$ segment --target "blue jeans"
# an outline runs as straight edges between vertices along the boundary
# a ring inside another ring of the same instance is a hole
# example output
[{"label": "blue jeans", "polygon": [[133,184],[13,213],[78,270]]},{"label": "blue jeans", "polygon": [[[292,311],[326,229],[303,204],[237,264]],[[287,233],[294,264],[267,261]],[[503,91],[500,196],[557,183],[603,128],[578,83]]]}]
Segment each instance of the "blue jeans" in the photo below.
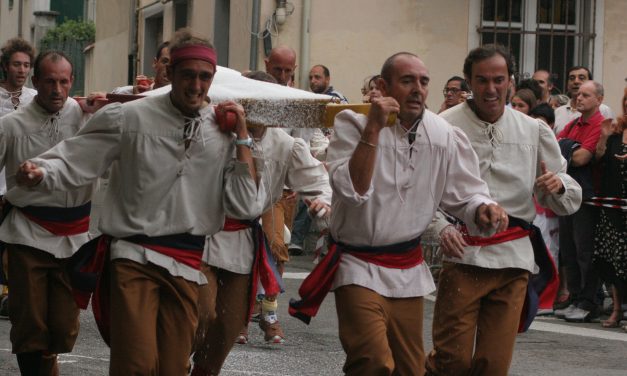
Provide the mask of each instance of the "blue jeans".
[{"label": "blue jeans", "polygon": [[311,226],[312,220],[308,213],[308,208],[303,200],[299,200],[296,214],[294,219],[292,231],[290,244],[300,246],[302,249],[304,246],[304,240]]}]

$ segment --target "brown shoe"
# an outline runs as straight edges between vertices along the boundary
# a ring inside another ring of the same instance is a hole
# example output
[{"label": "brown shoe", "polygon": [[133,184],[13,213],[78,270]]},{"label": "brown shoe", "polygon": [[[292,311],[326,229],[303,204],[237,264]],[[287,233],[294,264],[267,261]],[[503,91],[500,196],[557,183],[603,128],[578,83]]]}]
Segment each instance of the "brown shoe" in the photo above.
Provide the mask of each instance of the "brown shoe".
[{"label": "brown shoe", "polygon": [[264,340],[269,343],[281,344],[285,342],[285,336],[282,330],[278,321],[271,323],[264,319],[261,319],[259,322],[260,327],[264,332]]}]

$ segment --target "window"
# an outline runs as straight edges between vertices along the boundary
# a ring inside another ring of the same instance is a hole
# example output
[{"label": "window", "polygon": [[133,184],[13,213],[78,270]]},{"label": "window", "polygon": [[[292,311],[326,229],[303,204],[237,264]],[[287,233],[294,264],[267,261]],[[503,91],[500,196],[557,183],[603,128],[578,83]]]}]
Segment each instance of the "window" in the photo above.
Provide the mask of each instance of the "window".
[{"label": "window", "polygon": [[594,70],[595,65],[600,66],[595,60],[595,51],[597,4],[600,0],[480,0],[480,9],[479,24],[476,30],[479,36],[479,45],[498,42],[509,48],[515,58],[520,79],[530,78],[535,70],[544,69],[551,72],[555,87],[563,92],[566,81],[566,70],[572,65],[584,65]]}]

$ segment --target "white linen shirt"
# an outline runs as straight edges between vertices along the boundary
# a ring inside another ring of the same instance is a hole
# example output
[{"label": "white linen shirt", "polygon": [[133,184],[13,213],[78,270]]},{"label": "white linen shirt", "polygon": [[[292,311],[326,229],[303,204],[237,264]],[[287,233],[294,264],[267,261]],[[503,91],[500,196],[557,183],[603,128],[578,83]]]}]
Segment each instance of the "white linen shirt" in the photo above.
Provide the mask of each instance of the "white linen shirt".
[{"label": "white linen shirt", "polygon": [[[360,139],[368,117],[345,110],[335,117],[335,130],[327,155],[333,198],[330,232],[336,241],[355,246],[383,246],[407,241],[420,236],[431,222],[439,204],[473,224],[476,210],[481,204],[495,203],[489,197],[487,185],[479,177],[478,161],[466,137],[437,115],[425,109],[422,121],[417,128],[417,136],[412,146],[408,142],[405,131],[398,121],[394,126],[383,129],[380,133],[373,176],[370,187],[363,196],[355,192],[349,172],[349,161]],[[435,288],[428,266],[424,263],[408,269],[399,269],[382,267],[361,260],[348,254],[344,254],[333,283],[333,289],[346,285],[355,284],[368,288],[383,296],[397,298],[423,296],[432,292]]]},{"label": "white linen shirt", "polygon": [[[312,156],[304,140],[297,138],[293,138],[278,128],[267,128],[262,138],[254,141],[252,150],[255,161],[257,172],[267,193],[264,203],[263,212],[269,210],[282,196],[284,184],[290,189],[300,193],[301,197],[311,200],[318,198],[326,204],[331,205],[331,190],[326,170],[323,164]],[[254,259],[254,244],[251,228],[237,231],[222,231],[208,238],[203,259],[207,264],[227,270],[234,273],[247,274],[251,272]]]},{"label": "white linen shirt", "polygon": [[[205,106],[194,119],[187,118],[171,103],[170,94],[166,93],[122,104],[111,104],[98,111],[76,136],[63,142],[53,149],[31,161],[45,169],[44,179],[36,188],[52,191],[80,186],[99,177],[111,166],[108,184],[99,221],[99,230],[118,239],[112,241],[111,252],[112,259],[125,258],[145,264],[149,262],[165,268],[173,275],[201,284],[207,282],[202,273],[165,255],[120,239],[134,235],[160,236],[184,233],[195,235],[208,235],[216,233],[223,227],[225,215],[239,219],[255,218],[260,215],[265,194],[261,185],[258,190],[246,163],[234,160],[233,134],[222,133],[216,124],[213,106]],[[199,126],[189,147],[185,149],[184,132],[186,124]]]},{"label": "white linen shirt", "polygon": [[[503,115],[493,124],[480,120],[466,102],[440,114],[446,121],[464,131],[479,159],[481,178],[488,184],[491,196],[510,215],[530,223],[534,219],[536,211],[532,198],[534,194],[539,204],[552,210],[559,215],[566,215],[575,212],[581,204],[581,188],[566,172],[567,164],[561,153],[552,130],[543,122],[506,107]],[[489,268],[518,268],[533,272],[535,263],[530,239],[526,237],[499,244],[483,247],[477,246],[465,247],[463,259],[444,257],[449,261]],[[546,195],[535,189],[535,179],[542,175],[541,164],[542,160],[546,163],[547,169],[556,173],[563,183],[566,191],[562,194],[554,194]]]},{"label": "white linen shirt", "polygon": [[[0,119],[0,167],[6,167],[8,191],[5,198],[14,205],[20,207],[30,206],[73,207],[80,206],[90,201],[93,188],[91,184],[86,184],[67,191],[39,192],[16,186],[15,175],[21,163],[50,149],[61,141],[74,135],[82,125],[82,109],[72,98],[68,98],[63,107],[57,114],[49,114],[35,100]],[[0,241],[11,244],[21,244],[45,251],[59,258],[69,257],[83,244],[89,240],[88,232],[70,236],[58,236],[49,232],[42,227],[26,218],[20,210],[13,208],[0,226]]]}]

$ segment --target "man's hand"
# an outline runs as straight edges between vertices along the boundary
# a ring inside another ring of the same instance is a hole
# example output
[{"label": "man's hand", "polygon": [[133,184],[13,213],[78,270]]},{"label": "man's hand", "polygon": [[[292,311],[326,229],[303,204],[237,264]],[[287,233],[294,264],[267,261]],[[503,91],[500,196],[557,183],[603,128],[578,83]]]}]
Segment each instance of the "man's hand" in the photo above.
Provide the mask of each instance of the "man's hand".
[{"label": "man's hand", "polygon": [[390,97],[371,97],[371,106],[365,132],[369,130],[375,131],[377,133],[384,128],[389,126],[388,123],[388,118],[391,113],[399,113],[400,109],[400,106],[394,98]]},{"label": "man's hand", "polygon": [[318,199],[311,201],[307,199],[304,199],[305,204],[308,206],[310,215],[313,217],[319,217],[317,218],[328,217],[330,216],[331,210],[330,206]]},{"label": "man's hand", "polygon": [[140,94],[151,89],[151,86],[153,82],[153,80],[148,77],[144,75],[138,75],[135,80],[135,84],[133,87],[133,94]]},{"label": "man's hand", "polygon": [[16,174],[16,183],[20,186],[33,187],[40,183],[43,178],[43,171],[36,165],[30,161],[26,161],[20,165],[20,167]]},{"label": "man's hand", "polygon": [[507,229],[509,222],[507,214],[504,209],[497,204],[489,204],[491,205],[482,204],[477,209],[475,215],[475,224],[483,231],[487,231],[495,228],[497,233]]},{"label": "man's hand", "polygon": [[84,113],[94,113],[104,106],[108,103],[105,92],[91,92],[86,99],[77,100],[77,101],[81,107]]},{"label": "man's hand", "polygon": [[560,193],[563,188],[563,184],[560,178],[554,173],[548,170],[544,161],[541,161],[541,167],[542,175],[537,178],[535,182],[536,188],[543,192],[545,194],[553,194]]},{"label": "man's hand", "polygon": [[227,101],[219,103],[216,107],[216,112],[221,111],[230,111],[236,114],[236,123],[234,132],[236,133],[238,139],[243,139],[248,138],[248,131],[246,125],[246,121],[245,112],[243,106],[233,101]]},{"label": "man's hand", "polygon": [[462,258],[464,254],[464,247],[468,246],[464,239],[462,234],[452,225],[448,225],[441,231],[439,235],[440,239],[440,246],[444,254],[449,257]]}]

